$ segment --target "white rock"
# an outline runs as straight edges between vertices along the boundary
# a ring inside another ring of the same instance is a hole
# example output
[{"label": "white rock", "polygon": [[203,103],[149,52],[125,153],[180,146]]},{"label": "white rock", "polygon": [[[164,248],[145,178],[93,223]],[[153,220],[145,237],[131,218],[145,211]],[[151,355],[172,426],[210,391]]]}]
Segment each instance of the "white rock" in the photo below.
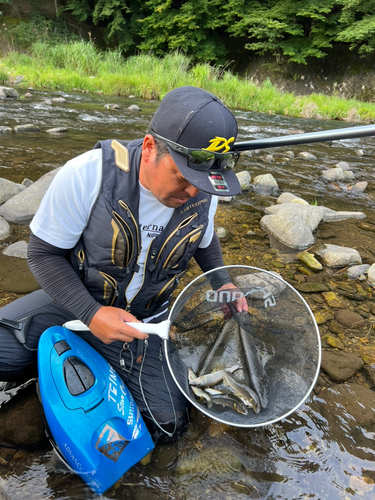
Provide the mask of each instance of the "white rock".
[{"label": "white rock", "polygon": [[[274,215],[266,215],[261,219],[260,224],[263,230],[270,232],[275,238],[288,247],[299,249],[304,249],[310,246],[314,243],[313,231],[318,225],[321,219],[319,213],[303,209],[308,208],[304,205],[292,204],[287,205],[294,207],[289,209],[279,210]],[[286,204],[277,206],[280,207],[286,207]]]},{"label": "white rock", "polygon": [[343,171],[344,176],[344,180],[349,179],[354,179],[354,173],[352,171],[348,170],[347,171]]},{"label": "white rock", "polygon": [[344,161],[341,161],[334,166],[340,168],[344,171],[346,171],[350,170],[350,167],[348,163]]},{"label": "white rock", "polygon": [[322,257],[323,261],[327,266],[332,267],[343,267],[352,265],[357,264],[362,264],[362,260],[358,251],[354,249],[347,247],[343,247],[336,245],[327,244],[315,252]]},{"label": "white rock", "polygon": [[259,175],[254,178],[254,184],[258,189],[265,190],[269,190],[278,189],[278,185],[277,182],[272,175],[273,174],[261,174],[263,175]]},{"label": "white rock", "polygon": [[2,252],[4,255],[26,259],[27,257],[27,247],[28,245],[26,241],[19,241],[13,244],[12,244],[5,248]]},{"label": "white rock", "polygon": [[335,181],[343,180],[344,178],[344,172],[340,167],[337,167],[322,171],[322,175],[326,180]]},{"label": "white rock", "polygon": [[53,98],[52,97],[51,102],[56,103],[66,103],[66,99],[63,97],[59,97],[57,98]]},{"label": "white rock", "polygon": [[8,237],[10,234],[11,233],[10,226],[1,216],[0,219],[0,241]]},{"label": "white rock", "polygon": [[361,275],[366,273],[370,266],[371,265],[365,264],[361,264],[363,265],[355,265],[348,268],[347,273],[348,277],[354,279],[359,278]]},{"label": "white rock", "polygon": [[279,196],[277,200],[277,204],[290,203],[291,203],[296,200],[300,200],[301,202],[305,202],[305,204],[309,204],[306,202],[301,198],[289,192],[284,192]]},{"label": "white rock", "polygon": [[314,155],[310,153],[306,152],[301,152],[297,155],[300,157],[304,159],[311,160],[317,160],[317,157]]},{"label": "white rock", "polygon": [[215,230],[216,234],[219,239],[225,238],[229,233],[229,232],[226,228],[222,227],[217,227]]},{"label": "white rock", "polygon": [[372,264],[367,271],[367,275],[368,279],[369,282],[372,287],[375,287],[375,264]]},{"label": "white rock", "polygon": [[223,197],[225,196],[218,196],[218,199],[219,203],[227,203],[231,202],[231,201],[233,197],[231,196]]},{"label": "white rock", "polygon": [[25,189],[26,187],[20,184],[15,183],[6,179],[0,178],[0,205],[19,193]]},{"label": "white rock", "polygon": [[247,171],[242,171],[238,173],[237,172],[236,176],[240,184],[241,188],[242,191],[249,190],[251,186],[251,176],[249,172]]}]

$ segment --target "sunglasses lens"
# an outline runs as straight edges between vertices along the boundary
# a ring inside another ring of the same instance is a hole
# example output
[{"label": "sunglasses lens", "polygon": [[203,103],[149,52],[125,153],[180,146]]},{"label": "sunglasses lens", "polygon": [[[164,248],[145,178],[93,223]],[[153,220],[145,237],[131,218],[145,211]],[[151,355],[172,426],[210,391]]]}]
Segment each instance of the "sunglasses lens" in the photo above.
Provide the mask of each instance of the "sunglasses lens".
[{"label": "sunglasses lens", "polygon": [[194,166],[199,166],[199,169],[205,170],[211,168],[214,163],[216,158],[214,153],[202,150],[194,150],[189,152],[189,163],[194,169]]},{"label": "sunglasses lens", "polygon": [[239,158],[239,156],[240,155],[231,153],[222,158],[219,163],[221,171],[222,170],[228,170],[233,169],[233,168],[236,164]]}]

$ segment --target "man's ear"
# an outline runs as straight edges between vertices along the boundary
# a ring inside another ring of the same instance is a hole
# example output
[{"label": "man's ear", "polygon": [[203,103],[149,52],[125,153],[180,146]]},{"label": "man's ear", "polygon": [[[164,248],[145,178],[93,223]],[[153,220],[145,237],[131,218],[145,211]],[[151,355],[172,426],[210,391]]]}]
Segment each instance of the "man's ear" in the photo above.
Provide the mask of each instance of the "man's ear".
[{"label": "man's ear", "polygon": [[153,136],[149,134],[147,134],[144,138],[143,144],[142,147],[142,158],[145,162],[149,162],[150,160],[156,156],[156,144]]}]

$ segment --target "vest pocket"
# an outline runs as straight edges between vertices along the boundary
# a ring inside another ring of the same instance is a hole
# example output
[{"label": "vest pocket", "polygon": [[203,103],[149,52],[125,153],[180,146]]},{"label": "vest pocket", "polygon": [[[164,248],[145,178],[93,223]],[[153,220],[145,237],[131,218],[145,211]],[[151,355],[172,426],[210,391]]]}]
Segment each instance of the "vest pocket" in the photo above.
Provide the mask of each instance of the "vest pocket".
[{"label": "vest pocket", "polygon": [[195,229],[180,240],[175,246],[165,260],[163,265],[163,269],[169,270],[177,267],[187,253],[190,247],[198,240],[202,233],[203,225],[200,225]]},{"label": "vest pocket", "polygon": [[169,297],[179,282],[180,277],[181,278],[185,271],[183,271],[168,281],[154,298],[147,304],[146,309],[149,309],[157,300],[161,303],[165,302]]},{"label": "vest pocket", "polygon": [[103,278],[103,288],[102,286],[103,293],[102,298],[104,301],[108,306],[112,306],[115,300],[118,295],[117,282],[112,277],[107,274],[103,272],[99,272],[99,273]]},{"label": "vest pocket", "polygon": [[112,263],[121,269],[126,268],[132,259],[134,247],[134,239],[130,229],[127,223],[120,215],[113,211],[112,213],[113,217],[111,224],[113,231],[112,241],[111,258]]},{"label": "vest pocket", "polygon": [[85,284],[87,288],[94,298],[100,302],[101,304],[111,306],[114,302],[117,296],[119,295],[117,282],[114,278],[107,274],[103,272],[97,270],[90,267],[86,277]]}]

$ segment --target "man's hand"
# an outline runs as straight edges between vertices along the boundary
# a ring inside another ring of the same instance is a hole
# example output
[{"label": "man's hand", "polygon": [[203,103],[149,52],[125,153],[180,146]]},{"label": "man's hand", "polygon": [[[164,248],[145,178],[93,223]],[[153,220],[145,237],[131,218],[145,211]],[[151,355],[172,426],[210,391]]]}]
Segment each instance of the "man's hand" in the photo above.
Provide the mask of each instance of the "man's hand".
[{"label": "man's hand", "polygon": [[92,319],[89,325],[90,331],[106,345],[118,340],[124,342],[132,342],[135,338],[143,340],[148,338],[148,334],[143,333],[127,325],[126,322],[139,322],[133,315],[119,308],[103,306],[97,312]]},{"label": "man's hand", "polygon": [[[238,295],[243,295],[243,296],[238,298],[231,302],[230,301],[231,307],[235,308],[237,312],[241,313],[242,312],[248,312],[248,305],[245,297],[240,290],[232,283],[228,283],[220,287],[217,291],[219,292],[225,290],[229,290],[232,292],[238,292]],[[225,320],[232,318],[232,313],[230,307],[227,303],[222,303],[221,308],[223,312]]]}]

